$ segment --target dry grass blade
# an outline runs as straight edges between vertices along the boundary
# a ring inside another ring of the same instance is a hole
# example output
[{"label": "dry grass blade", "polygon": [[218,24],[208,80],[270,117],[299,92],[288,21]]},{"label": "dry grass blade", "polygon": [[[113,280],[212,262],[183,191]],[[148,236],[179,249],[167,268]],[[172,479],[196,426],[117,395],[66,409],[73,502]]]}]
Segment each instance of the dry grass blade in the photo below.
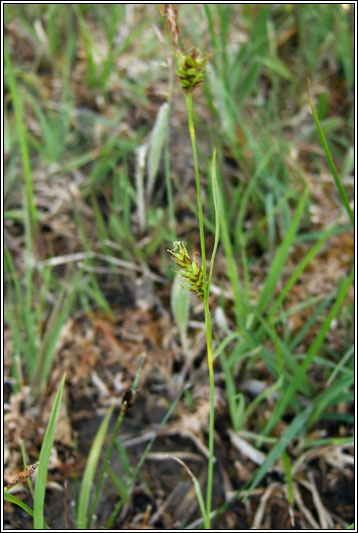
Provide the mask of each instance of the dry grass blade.
[{"label": "dry grass blade", "polygon": [[305,504],[302,497],[301,493],[299,489],[298,484],[294,484],[294,492],[295,500],[297,503],[298,507],[306,519],[309,525],[306,529],[311,528],[318,530],[321,529],[319,524],[313,516],[311,512]]},{"label": "dry grass blade", "polygon": [[260,503],[255,514],[251,528],[252,529],[261,529],[267,503],[273,492],[278,489],[279,490],[281,489],[281,485],[277,483],[272,483],[266,490],[260,500]]},{"label": "dry grass blade", "polygon": [[328,511],[324,506],[321,499],[314,477],[313,473],[311,470],[308,475],[310,482],[310,489],[312,493],[313,500],[319,517],[320,523],[322,529],[334,529],[334,522]]}]

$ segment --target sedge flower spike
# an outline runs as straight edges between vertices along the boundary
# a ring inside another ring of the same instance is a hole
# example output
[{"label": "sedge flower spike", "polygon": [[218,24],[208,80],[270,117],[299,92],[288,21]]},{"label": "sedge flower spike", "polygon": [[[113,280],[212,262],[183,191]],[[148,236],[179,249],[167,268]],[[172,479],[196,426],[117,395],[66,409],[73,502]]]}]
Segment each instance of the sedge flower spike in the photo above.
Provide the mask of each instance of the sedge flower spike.
[{"label": "sedge flower spike", "polygon": [[191,92],[203,82],[206,76],[206,67],[209,57],[201,54],[197,48],[193,48],[190,54],[183,55],[179,50],[177,53],[177,60],[178,64],[177,73],[182,89],[187,93]]},{"label": "sedge flower spike", "polygon": [[182,269],[181,274],[182,277],[189,282],[188,289],[196,294],[202,301],[204,298],[204,284],[201,264],[195,259],[195,253],[191,259],[185,245],[182,241],[175,241],[173,250],[167,250],[172,256],[174,263]]},{"label": "sedge flower spike", "polygon": [[206,66],[210,56],[203,55],[195,46],[189,53],[183,53],[180,48],[179,43],[179,36],[180,32],[178,24],[178,4],[164,4],[162,8],[162,13],[166,20],[167,26],[169,28],[177,58],[177,73],[180,84],[185,93],[190,93],[204,81],[206,74]]}]

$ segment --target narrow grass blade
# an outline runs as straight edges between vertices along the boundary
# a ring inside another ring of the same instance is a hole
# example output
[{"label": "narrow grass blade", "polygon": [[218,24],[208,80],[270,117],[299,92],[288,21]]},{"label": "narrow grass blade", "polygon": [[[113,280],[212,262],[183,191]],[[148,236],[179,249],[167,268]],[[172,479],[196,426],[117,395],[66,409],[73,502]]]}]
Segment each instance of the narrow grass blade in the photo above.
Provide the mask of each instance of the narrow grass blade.
[{"label": "narrow grass blade", "polygon": [[25,359],[21,359],[22,363],[26,363],[27,367],[31,374],[31,372],[35,365],[35,351],[34,346],[29,338],[27,343],[22,339],[22,331],[20,322],[17,315],[12,310],[10,305],[4,304],[4,314],[9,325],[14,346],[15,350],[13,351],[22,355],[20,356],[26,355]]},{"label": "narrow grass blade", "polygon": [[96,87],[98,81],[96,64],[95,57],[95,46],[93,38],[90,31],[87,26],[86,22],[82,14],[80,6],[74,5],[74,9],[76,13],[79,26],[80,33],[83,41],[83,46],[85,51],[87,63],[87,75],[89,84],[91,88]]},{"label": "narrow grass blade", "polygon": [[146,352],[142,353],[141,358],[138,369],[134,378],[131,390],[133,394],[135,394],[137,390],[141,372],[146,356]]},{"label": "narrow grass blade", "polygon": [[95,195],[93,189],[91,189],[90,194],[93,211],[96,223],[96,227],[99,238],[101,242],[103,251],[105,255],[112,256],[112,249],[105,244],[109,239],[109,237],[105,221],[104,221],[102,213]]},{"label": "narrow grass blade", "polygon": [[[354,90],[354,81],[355,65],[353,33],[351,30],[350,17],[354,17],[353,12],[351,16],[342,9],[337,9],[335,19],[335,27],[333,31],[336,36],[335,42],[336,46],[337,54],[342,64],[346,80],[348,90]],[[353,11],[353,4],[351,4],[351,7]]]},{"label": "narrow grass blade", "polygon": [[36,478],[34,498],[34,529],[44,529],[44,504],[48,466],[51,450],[53,445],[56,427],[61,405],[63,389],[65,382],[66,374],[64,374],[59,385],[57,393],[53,404],[51,413],[44,437],[39,458],[39,465]]},{"label": "narrow grass blade", "polygon": [[291,506],[295,505],[294,504],[294,487],[293,476],[290,459],[285,449],[282,454],[282,458],[285,471],[286,480],[288,492],[288,501]]},{"label": "narrow grass blade", "polygon": [[297,280],[301,274],[305,269],[311,260],[331,234],[333,233],[336,228],[338,221],[337,221],[326,231],[325,231],[321,238],[317,242],[307,253],[292,274],[270,309],[269,316],[272,316],[278,309],[286,297],[290,290]]},{"label": "narrow grass blade", "polygon": [[227,221],[223,207],[224,203],[223,199],[224,197],[223,188],[220,189],[220,214],[221,238],[222,240],[224,253],[226,257],[227,267],[227,274],[230,281],[231,289],[233,292],[235,312],[238,325],[245,319],[244,304],[242,300],[242,285],[240,279],[238,270],[234,256],[234,252],[230,236],[230,233]]},{"label": "narrow grass blade", "polygon": [[29,94],[26,94],[26,98],[30,103],[33,110],[37,118],[41,131],[41,142],[38,148],[41,156],[49,162],[60,162],[62,159],[66,149],[67,130],[66,129],[65,111],[62,111],[58,114],[53,114],[48,111],[45,113],[42,108],[43,104]]},{"label": "narrow grass blade", "polygon": [[[37,355],[35,334],[34,319],[32,309],[27,307],[26,299],[23,295],[20,284],[20,281],[11,257],[5,247],[4,252],[5,273],[8,280],[8,288],[13,284],[14,289],[9,291],[7,300],[9,305],[5,305],[5,315],[9,323],[12,335],[14,345],[18,347],[18,351],[26,362],[30,375],[31,375],[35,367],[36,359]],[[25,329],[26,337],[24,338],[23,333]]]},{"label": "narrow grass blade", "polygon": [[108,474],[115,487],[120,498],[125,504],[129,504],[130,500],[130,496],[127,483],[114,473],[113,470],[108,470]]},{"label": "narrow grass blade", "polygon": [[291,71],[287,68],[283,61],[282,61],[276,56],[267,56],[261,60],[264,66],[273,72],[277,74],[283,78],[288,81],[292,80],[292,75]]},{"label": "narrow grass blade", "polygon": [[226,354],[222,351],[220,358],[221,364],[225,374],[225,381],[226,393],[229,409],[232,425],[235,432],[239,431],[242,426],[242,416],[244,411],[245,405],[245,400],[243,394],[236,394],[236,386],[234,377],[231,366],[228,359],[227,360]]},{"label": "narrow grass blade", "polygon": [[34,250],[38,241],[38,234],[37,213],[34,198],[30,157],[26,134],[22,100],[18,90],[10,56],[7,47],[7,42],[4,37],[4,56],[6,71],[6,75],[10,90],[12,101],[14,108],[17,132],[21,151],[23,168],[24,182],[25,229],[26,254],[25,259],[26,293],[26,305],[27,315],[31,320],[31,311],[33,292],[32,267]]},{"label": "narrow grass blade", "polygon": [[240,339],[240,334],[236,332],[234,332],[225,337],[221,343],[219,345],[214,352],[213,356],[213,360],[214,360],[219,356],[229,343],[235,339]]},{"label": "narrow grass blade", "polygon": [[35,396],[39,394],[44,385],[51,367],[54,355],[55,355],[56,344],[62,328],[70,310],[77,292],[79,283],[83,272],[78,272],[75,276],[70,288],[68,290],[64,289],[62,295],[60,295],[59,300],[50,317],[48,326],[42,344],[38,360],[36,364],[36,369],[33,376],[31,384],[32,392]]},{"label": "narrow grass blade", "polygon": [[342,375],[336,382],[330,384],[329,388],[326,389],[322,392],[314,399],[313,406],[313,410],[309,422],[310,425],[314,423],[328,406],[335,404],[343,400],[346,389],[351,389],[353,395],[354,375],[346,376]]},{"label": "narrow grass blade", "polygon": [[111,308],[108,302],[101,289],[97,279],[94,273],[90,271],[91,265],[87,268],[89,268],[90,278],[90,282],[85,283],[81,284],[82,295],[87,294],[97,307],[103,310],[110,315],[112,314]]},{"label": "narrow grass blade", "polygon": [[34,239],[37,235],[37,217],[33,191],[32,175],[28,145],[26,137],[25,124],[23,114],[23,107],[21,97],[18,90],[12,66],[10,55],[7,46],[7,40],[4,38],[4,56],[7,79],[9,86],[15,113],[16,125],[21,150],[23,167],[25,184],[26,186],[26,198],[27,202],[26,209],[26,213],[29,218],[31,233]]},{"label": "narrow grass blade", "polygon": [[283,241],[276,254],[265,282],[257,305],[257,312],[262,313],[265,309],[274,292],[277,283],[288,255],[290,247],[293,243],[302,213],[306,202],[308,190],[307,187],[301,197],[294,216]]},{"label": "narrow grass blade", "polygon": [[319,317],[323,316],[324,312],[332,303],[335,297],[336,293],[336,288],[334,287],[331,291],[319,304],[316,308],[312,308],[312,310],[301,328],[297,332],[294,336],[293,339],[288,342],[288,346],[291,351],[293,351],[305,337],[309,331],[313,326]]},{"label": "narrow grass blade", "polygon": [[266,389],[260,394],[254,398],[254,400],[250,403],[245,411],[244,411],[243,415],[242,426],[259,404],[269,396],[273,394],[277,390],[281,388],[283,383],[283,376],[280,376],[278,380],[271,386]]},{"label": "narrow grass blade", "polygon": [[329,446],[333,444],[340,446],[350,445],[354,445],[355,440],[354,435],[350,437],[341,437],[343,438],[336,437],[332,437],[317,439],[310,440],[306,439],[304,443],[302,443],[302,450],[307,449],[312,447],[321,446],[319,447],[325,446]]},{"label": "narrow grass blade", "polygon": [[117,439],[116,442],[116,446],[118,454],[126,476],[129,478],[132,474],[132,470],[133,470],[125,447],[119,439]]},{"label": "narrow grass blade", "polygon": [[214,24],[213,16],[211,10],[212,9],[210,5],[210,4],[205,3],[207,4],[203,4],[206,16],[207,16],[208,22],[208,26],[212,43],[215,53],[215,61],[217,64],[219,63],[218,59],[218,55],[217,53],[219,48],[218,47],[218,42]]},{"label": "narrow grass blade", "polygon": [[[323,233],[319,240],[308,252],[301,262],[297,267],[274,302],[269,309],[268,316],[270,318],[274,315],[299,277],[308,265],[310,261],[316,254],[327,239],[335,231],[338,221],[336,221],[327,231]],[[262,339],[264,331],[264,327],[262,325],[256,333],[257,341],[259,343]],[[248,349],[248,345],[243,348]],[[231,364],[236,364],[233,360]]]},{"label": "narrow grass blade", "polygon": [[315,122],[320,140],[326,156],[327,161],[332,173],[335,182],[342,201],[344,205],[351,223],[354,229],[354,215],[349,203],[346,193],[341,180],[338,174],[328,145],[322,128],[317,114],[311,99],[308,85],[307,93],[309,102]]},{"label": "narrow grass blade", "polygon": [[105,437],[107,433],[109,422],[115,405],[111,405],[101,423],[91,447],[91,449],[87,461],[82,481],[78,508],[76,526],[77,524],[77,529],[87,529],[88,515],[88,507],[89,507],[91,491],[93,486],[93,481],[103,447]]},{"label": "narrow grass blade", "polygon": [[257,167],[254,173],[250,178],[249,182],[245,188],[241,199],[240,200],[237,219],[236,229],[236,233],[242,234],[244,231],[244,220],[247,213],[247,207],[250,199],[253,195],[255,191],[259,188],[258,183],[259,179],[263,177],[268,172],[268,168],[276,154],[276,147],[272,146],[265,154],[263,154]]},{"label": "narrow grass blade", "polygon": [[[330,385],[334,379],[338,372],[345,370],[345,364],[348,359],[353,356],[354,352],[354,346],[351,346],[338,363],[334,365],[334,369],[331,374],[328,380],[327,381],[327,386],[331,386]],[[352,373],[353,375],[353,370]]]},{"label": "narrow grass blade", "polygon": [[242,80],[242,85],[239,92],[238,99],[238,103],[242,105],[242,104],[251,92],[252,93],[253,88],[257,86],[257,80],[259,73],[261,69],[261,64],[257,57],[254,57],[251,62],[251,65]]}]

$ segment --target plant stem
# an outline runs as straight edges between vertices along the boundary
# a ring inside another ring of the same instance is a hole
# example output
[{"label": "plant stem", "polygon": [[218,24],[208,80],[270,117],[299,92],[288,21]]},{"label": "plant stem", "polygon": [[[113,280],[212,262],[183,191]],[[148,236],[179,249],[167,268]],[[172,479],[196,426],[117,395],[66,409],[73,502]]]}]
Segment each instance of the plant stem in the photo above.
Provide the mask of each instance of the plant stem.
[{"label": "plant stem", "polygon": [[209,374],[210,386],[210,402],[209,425],[209,454],[208,467],[207,490],[206,506],[205,529],[210,529],[210,520],[212,493],[213,475],[214,439],[214,380],[211,320],[209,306],[209,287],[207,281],[206,259],[203,214],[201,191],[200,179],[196,144],[195,131],[193,119],[193,113],[192,94],[190,92],[186,94],[186,101],[189,129],[192,145],[195,173],[198,207],[199,225],[201,249],[204,292],[204,302],[207,350]]},{"label": "plant stem", "polygon": [[202,267],[204,283],[204,301],[205,299],[205,295],[207,295],[207,287],[206,280],[207,282],[206,265],[205,240],[204,235],[203,214],[200,179],[198,161],[196,145],[196,141],[194,124],[193,119],[193,113],[192,94],[188,93],[186,96],[186,101],[189,129],[192,145],[195,173],[197,196],[198,209],[199,221],[200,241],[201,245]]},{"label": "plant stem", "polygon": [[167,133],[164,146],[164,167],[166,188],[168,205],[169,215],[169,224],[170,230],[173,234],[173,238],[175,241],[176,230],[176,226],[174,209],[173,192],[171,182],[170,157],[169,153],[170,125],[170,119],[172,107],[172,98],[173,90],[174,74],[172,60],[170,60],[169,72],[168,93],[168,100],[167,100],[169,108],[168,112],[167,127]]},{"label": "plant stem", "polygon": [[214,443],[214,400],[215,396],[214,389],[214,376],[212,352],[212,334],[210,314],[207,301],[206,323],[208,358],[209,375],[210,385],[210,401],[209,424],[209,452],[208,469],[207,488],[206,511],[206,517],[205,528],[210,530],[210,522],[211,504],[212,496],[213,474]]}]

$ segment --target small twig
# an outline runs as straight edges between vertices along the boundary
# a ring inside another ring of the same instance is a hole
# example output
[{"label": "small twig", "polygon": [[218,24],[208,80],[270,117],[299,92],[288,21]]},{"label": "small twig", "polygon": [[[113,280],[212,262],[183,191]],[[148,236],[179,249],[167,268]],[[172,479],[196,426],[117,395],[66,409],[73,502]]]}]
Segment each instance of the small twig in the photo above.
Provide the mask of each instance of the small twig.
[{"label": "small twig", "polygon": [[38,462],[28,466],[11,482],[7,485],[7,489],[11,488],[19,483],[24,483],[30,476],[34,474],[38,467],[40,463]]}]

